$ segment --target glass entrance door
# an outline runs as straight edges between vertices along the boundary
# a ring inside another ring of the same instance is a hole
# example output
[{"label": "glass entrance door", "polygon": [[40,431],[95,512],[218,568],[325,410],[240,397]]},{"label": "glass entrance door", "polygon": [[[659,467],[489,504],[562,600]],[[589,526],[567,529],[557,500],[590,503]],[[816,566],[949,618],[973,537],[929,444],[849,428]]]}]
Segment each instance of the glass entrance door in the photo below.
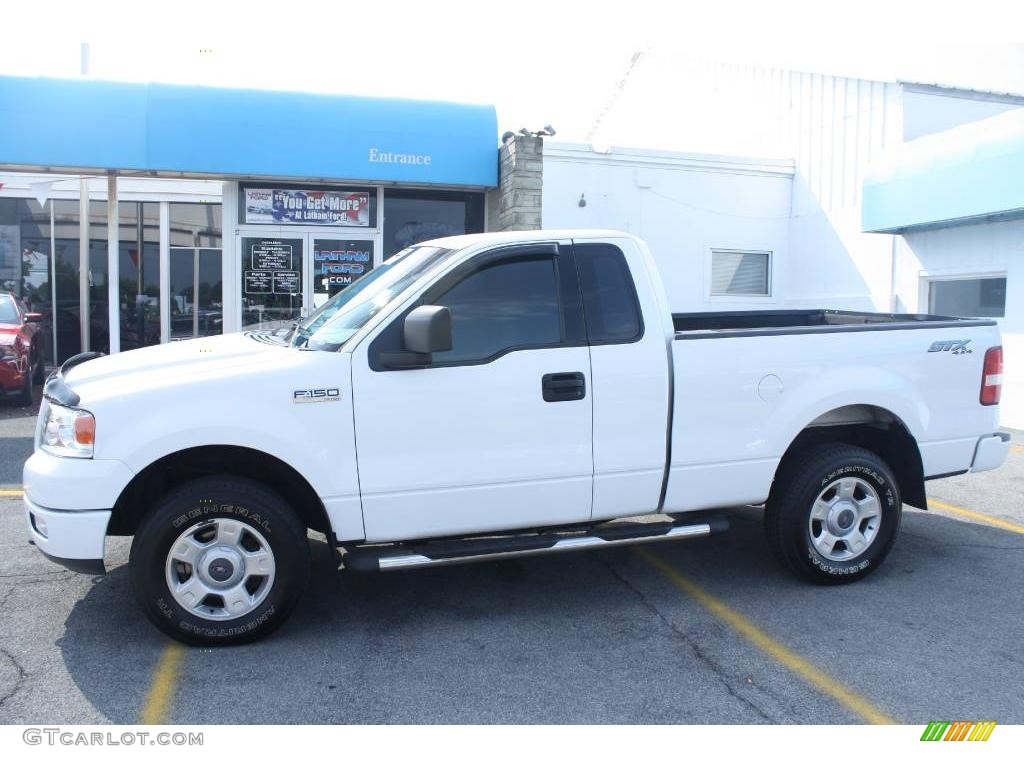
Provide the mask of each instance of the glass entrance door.
[{"label": "glass entrance door", "polygon": [[241,329],[273,329],[285,326],[307,315],[341,290],[373,269],[379,247],[378,234],[366,235],[343,230],[313,231],[247,228],[241,232],[237,240],[241,262]]},{"label": "glass entrance door", "polygon": [[304,316],[306,289],[304,281],[307,235],[277,237],[272,235],[241,236],[240,240],[242,305],[242,329],[282,327]]},{"label": "glass entrance door", "polygon": [[318,307],[341,290],[370,271],[374,264],[374,239],[344,239],[344,237],[311,235],[313,271],[312,288],[312,307]]}]

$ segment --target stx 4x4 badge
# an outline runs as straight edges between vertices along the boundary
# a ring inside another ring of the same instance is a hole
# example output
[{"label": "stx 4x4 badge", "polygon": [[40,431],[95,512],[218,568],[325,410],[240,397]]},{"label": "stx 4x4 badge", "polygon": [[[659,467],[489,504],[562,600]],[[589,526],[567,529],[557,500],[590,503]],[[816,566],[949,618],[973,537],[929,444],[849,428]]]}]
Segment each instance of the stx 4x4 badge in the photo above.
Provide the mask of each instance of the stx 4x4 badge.
[{"label": "stx 4x4 badge", "polygon": [[961,340],[946,340],[933,342],[927,352],[951,352],[958,355],[963,354],[972,354],[972,350],[967,347],[971,340],[969,339]]},{"label": "stx 4x4 badge", "polygon": [[293,403],[311,403],[331,401],[336,401],[340,399],[340,390],[337,388],[319,388],[315,389],[306,389],[293,391]]}]

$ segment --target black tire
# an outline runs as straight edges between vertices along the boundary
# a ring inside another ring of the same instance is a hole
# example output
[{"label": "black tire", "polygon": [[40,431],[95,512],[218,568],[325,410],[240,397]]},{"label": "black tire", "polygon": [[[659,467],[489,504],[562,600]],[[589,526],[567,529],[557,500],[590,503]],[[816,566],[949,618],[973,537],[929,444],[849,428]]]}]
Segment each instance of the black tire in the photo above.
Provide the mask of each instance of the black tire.
[{"label": "black tire", "polygon": [[[255,482],[231,476],[211,476],[193,481],[169,493],[144,520],[135,535],[130,552],[130,572],[136,598],[149,620],[164,633],[184,643],[206,646],[242,644],[264,637],[280,626],[292,612],[308,582],[310,566],[309,545],[306,529],[288,503],[267,487]],[[195,615],[172,598],[166,574],[169,551],[180,535],[197,524],[215,519],[238,520],[258,531],[272,552],[275,567],[273,580],[261,602],[249,612],[236,618],[213,619]]]},{"label": "black tire", "polygon": [[[878,455],[859,447],[840,443],[827,443],[808,446],[788,460],[777,476],[765,511],[764,526],[770,548],[778,561],[802,579],[823,584],[846,584],[864,577],[880,565],[894,544],[900,523],[902,504],[898,485],[890,468]],[[869,545],[856,556],[843,554],[844,543],[836,546],[838,557],[850,557],[843,560],[829,559],[816,549],[812,537],[820,534],[822,524],[812,522],[811,513],[818,496],[841,478],[850,478],[871,486],[877,495],[881,516]]]}]

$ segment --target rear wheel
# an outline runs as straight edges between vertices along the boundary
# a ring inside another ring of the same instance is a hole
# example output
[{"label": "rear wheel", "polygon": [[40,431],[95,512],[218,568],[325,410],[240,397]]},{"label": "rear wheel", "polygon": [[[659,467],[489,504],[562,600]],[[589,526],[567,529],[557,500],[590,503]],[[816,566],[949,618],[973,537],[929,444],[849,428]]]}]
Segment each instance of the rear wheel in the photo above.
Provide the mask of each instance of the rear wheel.
[{"label": "rear wheel", "polygon": [[223,476],[198,479],[169,494],[146,518],[133,539],[130,558],[131,576],[137,599],[151,622],[171,637],[195,645],[224,645],[248,642],[267,635],[283,623],[294,608],[304,590],[309,575],[309,549],[306,530],[288,504],[270,489],[247,480]]},{"label": "rear wheel", "polygon": [[766,508],[765,527],[769,545],[780,562],[802,578],[819,583],[832,584],[848,583],[863,577],[879,566],[894,544],[901,518],[901,498],[893,473],[883,460],[874,453],[852,445],[833,443],[809,446],[791,459],[778,475]]}]

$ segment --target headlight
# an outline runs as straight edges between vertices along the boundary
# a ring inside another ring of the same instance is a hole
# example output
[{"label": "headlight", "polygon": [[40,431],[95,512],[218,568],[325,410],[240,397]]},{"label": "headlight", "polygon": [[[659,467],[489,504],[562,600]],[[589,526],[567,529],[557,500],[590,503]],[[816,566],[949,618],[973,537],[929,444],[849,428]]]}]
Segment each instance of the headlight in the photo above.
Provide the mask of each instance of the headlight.
[{"label": "headlight", "polygon": [[95,435],[95,420],[93,415],[85,410],[63,406],[46,402],[44,416],[41,421],[40,448],[54,455],[67,457],[92,458]]}]

